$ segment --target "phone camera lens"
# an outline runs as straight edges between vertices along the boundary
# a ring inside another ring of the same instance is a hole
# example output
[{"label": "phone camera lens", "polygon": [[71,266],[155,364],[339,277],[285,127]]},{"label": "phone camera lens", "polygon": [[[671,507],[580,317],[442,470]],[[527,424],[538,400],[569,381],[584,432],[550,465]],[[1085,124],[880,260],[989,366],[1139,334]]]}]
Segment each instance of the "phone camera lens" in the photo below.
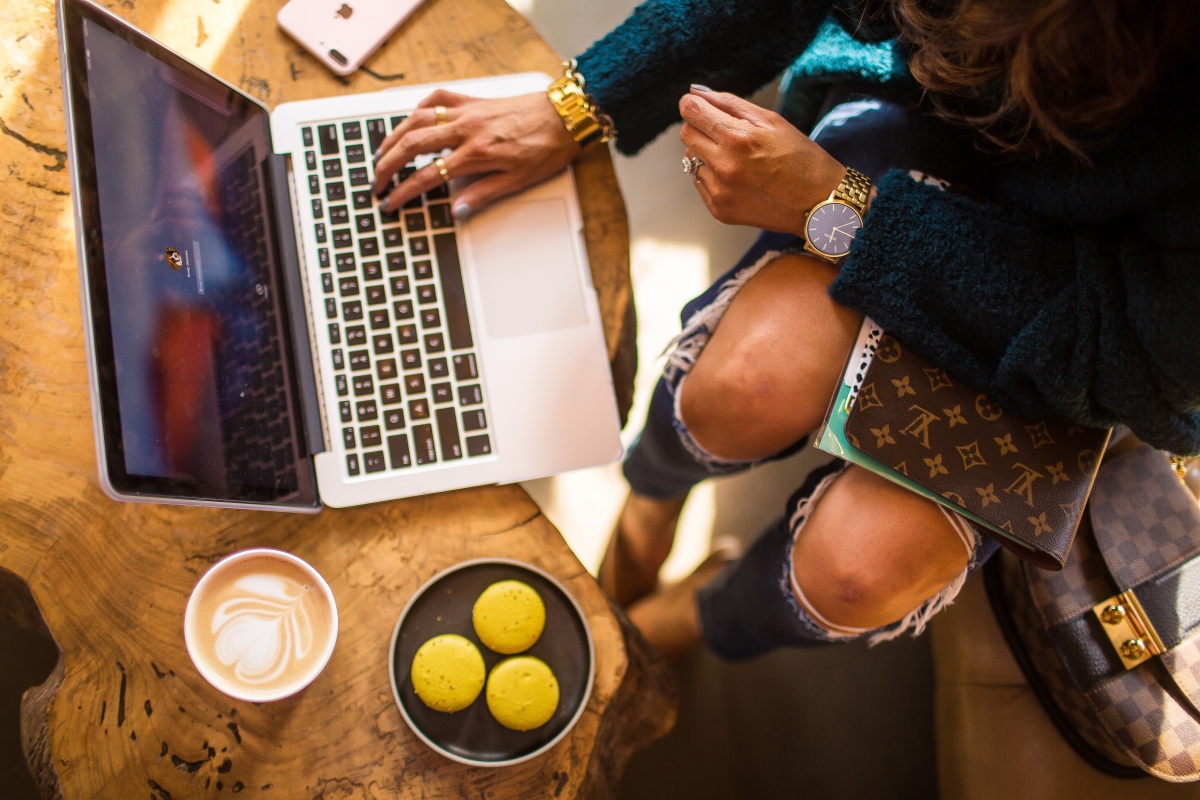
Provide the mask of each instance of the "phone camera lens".
[{"label": "phone camera lens", "polygon": [[329,52],[329,56],[336,62],[344,67],[348,63],[348,59],[336,49],[331,49]]}]

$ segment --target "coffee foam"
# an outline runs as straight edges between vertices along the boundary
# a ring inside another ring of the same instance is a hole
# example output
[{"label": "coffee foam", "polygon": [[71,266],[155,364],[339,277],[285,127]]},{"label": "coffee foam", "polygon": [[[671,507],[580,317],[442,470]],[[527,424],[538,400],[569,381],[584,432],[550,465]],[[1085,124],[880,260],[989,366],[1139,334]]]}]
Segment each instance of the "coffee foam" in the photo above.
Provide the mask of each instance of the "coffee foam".
[{"label": "coffee foam", "polygon": [[220,566],[198,586],[189,615],[187,632],[194,659],[218,689],[249,699],[284,696],[305,686],[323,666],[336,632],[336,618],[331,597],[324,586],[300,566],[283,557],[262,552]]}]

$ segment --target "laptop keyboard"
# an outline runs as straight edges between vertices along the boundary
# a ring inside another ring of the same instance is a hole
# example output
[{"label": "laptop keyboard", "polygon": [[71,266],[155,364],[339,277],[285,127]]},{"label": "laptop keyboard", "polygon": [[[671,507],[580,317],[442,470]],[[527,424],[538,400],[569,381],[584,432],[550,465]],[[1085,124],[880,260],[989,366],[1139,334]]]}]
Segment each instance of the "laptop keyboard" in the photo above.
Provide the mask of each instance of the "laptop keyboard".
[{"label": "laptop keyboard", "polygon": [[[485,457],[494,453],[489,416],[467,305],[456,230],[446,185],[413,199],[393,213],[382,213],[373,195],[371,156],[386,136],[406,116],[400,115],[302,127],[303,165],[295,158],[302,212],[316,239],[321,309],[315,309],[323,371],[333,375],[335,396],[326,402],[334,448],[341,452],[348,477],[381,474]],[[394,184],[416,170],[411,164],[395,180]]]}]

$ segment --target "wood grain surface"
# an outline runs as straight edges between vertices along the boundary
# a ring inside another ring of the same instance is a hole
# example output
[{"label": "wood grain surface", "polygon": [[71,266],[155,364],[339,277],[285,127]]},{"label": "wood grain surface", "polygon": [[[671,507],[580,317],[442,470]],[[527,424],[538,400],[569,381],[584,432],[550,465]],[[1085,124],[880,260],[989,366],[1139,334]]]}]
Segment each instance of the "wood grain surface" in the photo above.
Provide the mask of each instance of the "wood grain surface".
[{"label": "wood grain surface", "polygon": [[[26,754],[46,798],[190,798],[235,793],[288,798],[501,797],[609,797],[631,752],[669,730],[675,712],[671,675],[619,612],[615,612],[559,535],[519,487],[486,487],[309,516],[115,503],[99,489],[91,424],[52,2],[37,0],[0,7],[0,270],[0,612],[30,627],[47,626],[62,654],[51,679],[25,694],[22,717]],[[537,565],[560,578],[584,608],[597,644],[597,677],[587,711],[568,737],[539,758],[507,768],[470,768],[436,755],[408,730],[390,694],[386,652],[392,628],[405,601],[428,577],[460,560],[485,556],[517,557]],[[283,547],[317,567],[332,585],[342,621],[337,649],[321,677],[295,698],[263,705],[232,701],[204,683],[183,647],[182,616],[188,594],[200,574],[223,555],[250,546]],[[339,81],[277,30],[273,20],[282,0],[120,0],[107,7],[267,103],[376,90],[389,85],[363,73]],[[560,59],[503,0],[430,0],[367,65],[375,72],[418,83],[535,69],[555,74]],[[590,258],[624,409],[632,386],[632,321],[626,216],[607,150],[595,148],[576,163]]]}]

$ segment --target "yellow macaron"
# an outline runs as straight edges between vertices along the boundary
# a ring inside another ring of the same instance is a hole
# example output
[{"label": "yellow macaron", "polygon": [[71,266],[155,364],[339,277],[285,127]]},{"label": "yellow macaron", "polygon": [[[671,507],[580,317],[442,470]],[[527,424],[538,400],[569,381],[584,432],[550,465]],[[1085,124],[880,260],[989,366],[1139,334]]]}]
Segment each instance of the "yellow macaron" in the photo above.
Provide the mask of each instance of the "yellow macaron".
[{"label": "yellow macaron", "polygon": [[444,634],[432,638],[421,645],[414,656],[410,672],[414,689],[418,697],[430,708],[443,712],[457,712],[470,706],[479,695],[485,684],[486,667],[481,654],[473,642],[458,634]]},{"label": "yellow macaron", "polygon": [[546,617],[545,606],[538,592],[525,583],[514,580],[504,580],[492,584],[485,589],[474,604],[472,617],[474,628],[481,642],[493,651],[503,654],[515,654],[526,650],[534,644],[542,634]]},{"label": "yellow macaron", "polygon": [[498,722],[506,728],[519,731],[528,731],[543,725],[553,717],[558,707],[560,694],[557,680],[551,668],[538,658],[530,656],[518,656],[502,661],[493,668],[487,682],[486,701],[490,711]]}]

